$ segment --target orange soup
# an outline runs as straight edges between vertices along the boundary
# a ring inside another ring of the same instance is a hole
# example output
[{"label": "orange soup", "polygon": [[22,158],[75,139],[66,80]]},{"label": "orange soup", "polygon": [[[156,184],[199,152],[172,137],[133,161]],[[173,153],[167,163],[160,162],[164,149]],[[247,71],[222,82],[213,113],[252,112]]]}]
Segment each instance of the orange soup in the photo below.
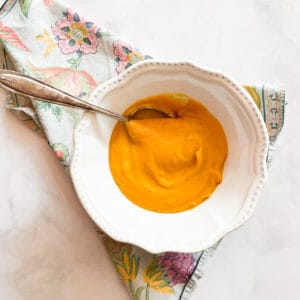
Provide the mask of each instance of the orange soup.
[{"label": "orange soup", "polygon": [[113,178],[124,195],[135,204],[147,210],[162,213],[170,213],[181,212],[193,208],[201,203],[210,196],[222,180],[223,169],[228,150],[226,136],[220,123],[203,105],[183,94],[175,94],[170,93],[152,96],[141,100],[135,103],[126,110],[124,114],[128,115],[139,107],[149,105],[175,114],[177,118],[153,118],[137,120],[131,120],[125,123],[117,122],[110,139],[109,158],[110,167]]}]

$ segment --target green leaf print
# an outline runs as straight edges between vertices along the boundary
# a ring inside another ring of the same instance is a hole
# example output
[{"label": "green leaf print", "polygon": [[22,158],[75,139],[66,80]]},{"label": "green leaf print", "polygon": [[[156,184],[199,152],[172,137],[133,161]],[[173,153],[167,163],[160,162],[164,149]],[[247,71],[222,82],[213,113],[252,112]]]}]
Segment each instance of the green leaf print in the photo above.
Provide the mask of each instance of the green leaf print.
[{"label": "green leaf print", "polygon": [[23,14],[27,19],[28,17],[28,15],[29,9],[31,5],[32,0],[19,0],[19,2],[20,8]]},{"label": "green leaf print", "polygon": [[139,287],[137,290],[136,288],[134,299],[136,300],[140,300],[141,299],[141,295],[143,291],[146,287],[144,286]]},{"label": "green leaf print", "polygon": [[47,102],[41,101],[37,101],[36,104],[36,109],[44,110],[45,111],[49,111],[49,109],[59,122],[61,121],[63,113],[63,110],[61,106],[59,105],[54,104]]},{"label": "green leaf print", "polygon": [[39,101],[37,101],[36,106],[37,109],[42,109],[46,111],[51,107],[51,103]]},{"label": "green leaf print", "polygon": [[63,111],[61,107],[61,106],[53,104],[50,105],[52,106],[51,109],[52,113],[53,113],[59,122],[61,121],[63,113]]}]

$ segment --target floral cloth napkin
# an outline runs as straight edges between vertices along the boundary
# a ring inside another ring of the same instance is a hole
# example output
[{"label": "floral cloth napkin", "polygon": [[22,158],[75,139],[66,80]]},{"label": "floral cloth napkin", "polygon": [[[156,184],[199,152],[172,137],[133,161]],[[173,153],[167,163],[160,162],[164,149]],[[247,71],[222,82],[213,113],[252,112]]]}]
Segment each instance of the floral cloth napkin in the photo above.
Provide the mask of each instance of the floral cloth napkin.
[{"label": "floral cloth napkin", "polygon": [[[97,85],[120,73],[138,61],[151,58],[130,45],[121,41],[117,37],[58,2],[53,0],[7,0],[1,2],[0,15],[0,39],[3,45],[0,57],[3,68],[14,69],[22,72],[54,86],[80,98],[86,99]],[[197,282],[202,276],[205,265],[213,253],[217,245],[198,253],[165,253],[154,255],[132,245],[119,243],[101,233],[101,237],[123,282],[127,286],[132,299],[188,299]],[[33,100],[7,93],[7,105],[29,126],[45,135],[51,147],[62,164],[68,169],[73,151],[73,131],[82,115],[82,111],[75,109]],[[283,88],[274,88],[267,86],[245,86],[262,113],[270,136],[270,149],[268,157],[270,163],[274,144],[284,122],[284,112],[285,96]]]}]

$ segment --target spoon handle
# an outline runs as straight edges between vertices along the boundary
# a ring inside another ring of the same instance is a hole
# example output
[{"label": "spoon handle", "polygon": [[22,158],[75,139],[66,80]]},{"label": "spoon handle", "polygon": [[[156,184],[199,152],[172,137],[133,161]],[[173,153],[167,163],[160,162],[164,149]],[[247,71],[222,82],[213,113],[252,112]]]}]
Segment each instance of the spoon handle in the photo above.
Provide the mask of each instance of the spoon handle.
[{"label": "spoon handle", "polygon": [[123,122],[128,121],[126,117],[120,114],[112,112],[108,110],[75,97],[38,80],[31,77],[18,72],[8,70],[0,69],[0,85],[5,89],[17,94],[33,98],[36,100],[54,103],[62,105],[69,106],[86,110],[101,113],[105,115],[121,121]]}]

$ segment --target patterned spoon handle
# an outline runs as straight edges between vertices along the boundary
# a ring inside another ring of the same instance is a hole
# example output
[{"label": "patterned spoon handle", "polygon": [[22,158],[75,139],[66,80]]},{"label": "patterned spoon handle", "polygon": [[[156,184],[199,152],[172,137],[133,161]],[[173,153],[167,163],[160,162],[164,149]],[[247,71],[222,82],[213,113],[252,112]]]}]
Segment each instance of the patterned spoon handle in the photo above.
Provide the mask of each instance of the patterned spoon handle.
[{"label": "patterned spoon handle", "polygon": [[108,110],[75,97],[40,81],[31,77],[18,72],[8,70],[0,69],[0,84],[3,88],[12,92],[18,94],[38,100],[73,107],[104,114],[105,115],[123,122],[127,122],[128,118],[120,114],[112,112]]}]

